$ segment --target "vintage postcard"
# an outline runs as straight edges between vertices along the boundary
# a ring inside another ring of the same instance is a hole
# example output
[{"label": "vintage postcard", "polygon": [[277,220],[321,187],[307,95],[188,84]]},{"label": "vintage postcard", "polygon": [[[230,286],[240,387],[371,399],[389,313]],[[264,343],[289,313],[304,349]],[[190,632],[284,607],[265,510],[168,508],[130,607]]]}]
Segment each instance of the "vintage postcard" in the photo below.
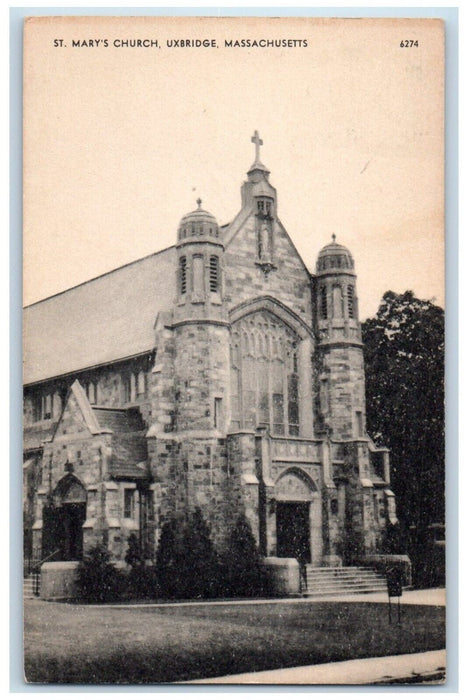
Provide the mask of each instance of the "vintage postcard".
[{"label": "vintage postcard", "polygon": [[357,19],[237,17],[40,17],[24,20],[24,673],[28,684],[146,684],[179,683],[338,685],[433,684],[445,682],[444,309],[444,22],[439,19]]}]

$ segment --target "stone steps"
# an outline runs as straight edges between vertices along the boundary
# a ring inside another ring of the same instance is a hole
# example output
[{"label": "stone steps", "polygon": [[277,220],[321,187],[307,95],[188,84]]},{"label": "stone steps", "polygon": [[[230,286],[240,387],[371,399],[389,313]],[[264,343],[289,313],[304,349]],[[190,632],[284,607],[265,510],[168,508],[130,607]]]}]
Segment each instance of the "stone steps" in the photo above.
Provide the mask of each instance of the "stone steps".
[{"label": "stone steps", "polygon": [[35,586],[34,578],[32,573],[24,578],[23,585],[23,599],[33,599],[37,597],[34,592],[34,584]]},{"label": "stone steps", "polygon": [[387,593],[387,586],[385,577],[379,574],[371,568],[363,567],[341,567],[319,568],[308,566],[306,567],[307,581],[307,585],[303,593],[304,597],[311,598],[317,598],[327,596],[333,596],[368,593],[382,592]]}]

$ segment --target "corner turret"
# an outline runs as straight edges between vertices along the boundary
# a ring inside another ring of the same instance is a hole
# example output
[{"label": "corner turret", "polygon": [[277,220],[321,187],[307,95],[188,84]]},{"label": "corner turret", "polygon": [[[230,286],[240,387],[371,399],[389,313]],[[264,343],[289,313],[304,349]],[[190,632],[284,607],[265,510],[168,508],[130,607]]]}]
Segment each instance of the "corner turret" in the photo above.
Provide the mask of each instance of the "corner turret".
[{"label": "corner turret", "polygon": [[222,265],[222,257],[224,250],[224,245],[219,235],[219,228],[216,218],[209,212],[202,208],[202,200],[197,199],[198,208],[183,217],[178,227],[177,246],[177,294],[175,318],[176,322],[195,320],[206,320],[221,321],[224,317],[222,307],[223,294]]}]

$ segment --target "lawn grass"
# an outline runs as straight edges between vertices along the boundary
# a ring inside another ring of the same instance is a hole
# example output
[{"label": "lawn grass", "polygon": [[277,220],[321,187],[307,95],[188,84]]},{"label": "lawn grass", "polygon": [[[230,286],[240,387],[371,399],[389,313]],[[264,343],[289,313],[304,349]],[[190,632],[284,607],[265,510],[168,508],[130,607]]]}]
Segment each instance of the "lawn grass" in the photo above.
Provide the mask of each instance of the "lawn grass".
[{"label": "lawn grass", "polygon": [[410,605],[403,606],[401,623],[389,624],[387,604],[379,603],[282,603],[208,606],[123,608],[57,604],[25,600],[25,675],[28,682],[49,683],[166,683],[248,672],[351,659],[408,653],[445,648],[445,609],[440,607]]}]

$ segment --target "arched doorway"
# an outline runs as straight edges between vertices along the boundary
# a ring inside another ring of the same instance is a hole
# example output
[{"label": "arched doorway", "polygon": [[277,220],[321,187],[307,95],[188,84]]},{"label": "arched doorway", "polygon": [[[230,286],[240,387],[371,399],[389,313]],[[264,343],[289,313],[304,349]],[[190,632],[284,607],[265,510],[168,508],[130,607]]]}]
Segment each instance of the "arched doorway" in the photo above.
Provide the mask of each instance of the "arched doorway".
[{"label": "arched doorway", "polygon": [[78,560],[82,558],[83,550],[83,534],[82,527],[86,517],[86,490],[77,478],[70,474],[60,481],[55,489],[50,503],[43,508],[43,541],[42,553],[44,558],[54,553],[53,559],[60,561]]},{"label": "arched doorway", "polygon": [[317,524],[317,517],[318,493],[315,484],[305,473],[298,469],[289,469],[280,476],[275,486],[276,514],[276,552],[278,557],[285,557],[298,559],[301,563],[310,563],[313,558],[312,554],[313,536],[312,530]]}]

